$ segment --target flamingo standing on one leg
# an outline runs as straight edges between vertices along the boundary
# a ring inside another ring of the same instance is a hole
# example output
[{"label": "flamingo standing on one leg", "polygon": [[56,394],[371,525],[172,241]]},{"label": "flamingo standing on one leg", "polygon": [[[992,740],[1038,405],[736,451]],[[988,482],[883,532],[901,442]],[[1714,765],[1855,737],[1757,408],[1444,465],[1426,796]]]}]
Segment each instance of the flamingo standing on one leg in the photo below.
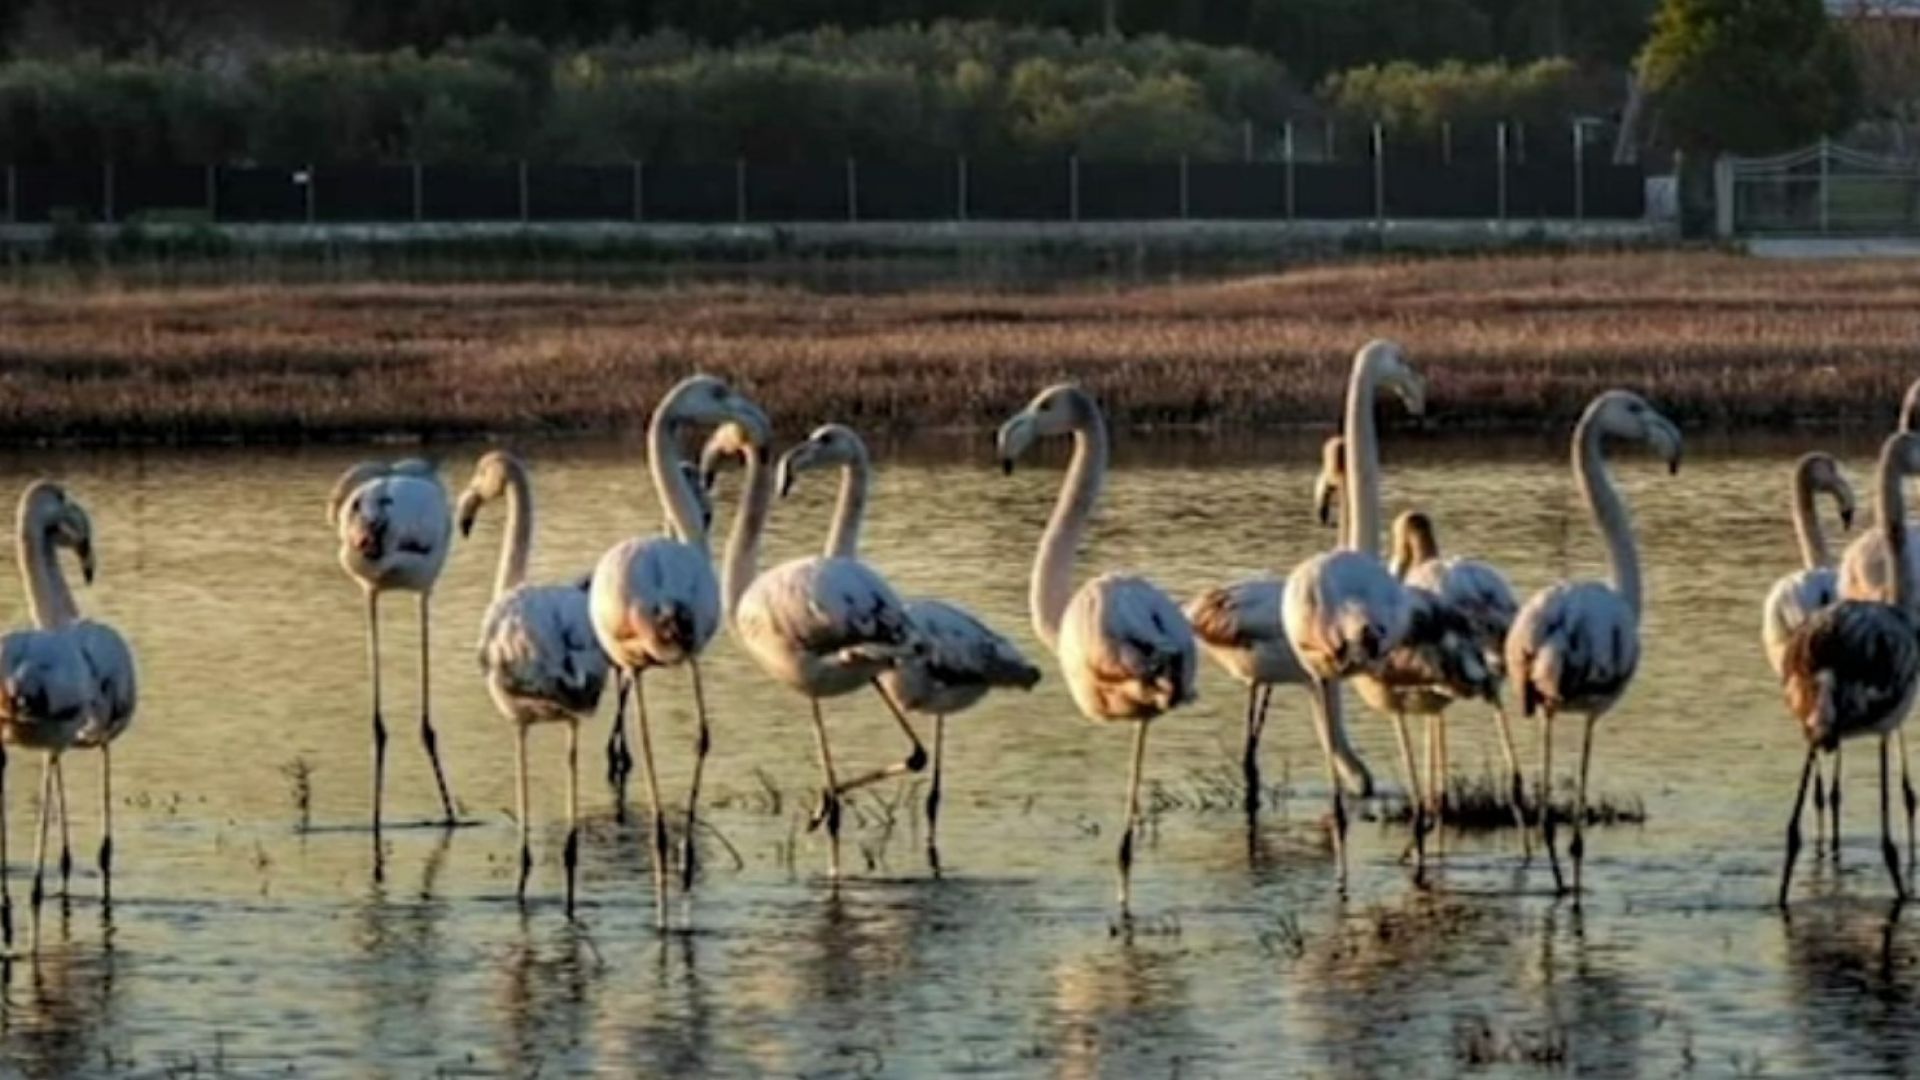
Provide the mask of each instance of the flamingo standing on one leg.
[{"label": "flamingo standing on one leg", "polygon": [[[1287,638],[1282,622],[1285,582],[1276,575],[1267,574],[1206,590],[1188,602],[1184,609],[1201,649],[1227,673],[1248,687],[1242,766],[1246,812],[1251,820],[1259,811],[1261,786],[1258,751],[1274,685],[1296,685],[1312,690],[1312,680]],[[1335,695],[1325,723],[1316,724],[1316,733],[1349,792],[1360,799],[1371,795],[1373,780],[1365,762],[1349,742],[1339,697]],[[1344,455],[1344,441],[1337,434],[1323,443],[1323,457]],[[1325,489],[1317,493],[1325,519],[1327,503]]]},{"label": "flamingo standing on one leg", "polygon": [[1535,593],[1520,610],[1506,641],[1507,670],[1518,684],[1524,716],[1541,715],[1541,774],[1538,791],[1540,826],[1557,890],[1565,890],[1555,846],[1551,794],[1552,723],[1560,713],[1583,713],[1585,722],[1570,853],[1573,861],[1573,892],[1580,894],[1587,788],[1594,729],[1599,718],[1620,701],[1638,667],[1642,593],[1640,562],[1628,513],[1607,472],[1603,443],[1608,438],[1646,441],[1677,473],[1683,444],[1677,428],[1636,394],[1616,389],[1595,397],[1577,424],[1571,441],[1574,477],[1606,545],[1610,581],[1561,582]]},{"label": "flamingo standing on one leg", "polygon": [[[1413,608],[1406,589],[1391,575],[1379,555],[1378,445],[1374,407],[1378,389],[1385,387],[1397,393],[1416,416],[1424,410],[1424,384],[1394,342],[1375,339],[1356,353],[1346,395],[1344,425],[1347,484],[1342,547],[1307,559],[1294,569],[1286,583],[1282,619],[1288,640],[1312,680],[1319,723],[1324,727],[1337,707],[1339,681],[1380,669],[1408,633]],[[1332,799],[1332,835],[1340,876],[1344,881],[1346,816],[1342,791],[1331,754],[1327,766]],[[1417,806],[1418,791],[1401,725],[1402,767]]]},{"label": "flamingo standing on one leg", "polygon": [[431,763],[446,826],[456,824],[455,804],[441,761],[430,709],[430,599],[450,548],[452,527],[445,491],[432,464],[415,458],[393,463],[364,462],[352,467],[337,480],[327,502],[327,519],[339,534],[341,567],[360,585],[366,598],[373,740],[372,822],[375,878],[383,873],[382,800],[387,732],[382,713],[378,602],[384,591],[416,593],[420,620],[420,734]]},{"label": "flamingo standing on one leg", "polygon": [[723,571],[726,613],[734,635],[766,674],[808,697],[823,783],[820,803],[809,828],[824,825],[829,837],[829,878],[839,880],[842,797],[852,790],[924,768],[928,757],[920,739],[903,714],[890,707],[893,718],[910,743],[904,760],[844,781],[837,776],[819,700],[851,693],[872,683],[894,667],[925,654],[926,645],[891,586],[867,564],[850,556],[814,556],[795,559],[760,573],[756,566],[771,504],[773,479],[768,473],[765,446],[757,433],[732,424],[714,433],[703,453],[703,467],[710,479],[724,461],[746,461],[745,489],[730,536]]},{"label": "flamingo standing on one leg", "polygon": [[8,870],[5,775],[9,748],[41,752],[44,757],[31,904],[36,920],[43,894],[47,818],[53,799],[53,775],[59,755],[72,746],[89,719],[94,693],[91,673],[73,635],[55,631],[32,629],[10,632],[0,639],[0,946],[10,950],[13,942],[13,907]]},{"label": "flamingo standing on one leg", "polygon": [[504,497],[507,504],[507,524],[490,604],[483,618],[477,654],[490,694],[502,714],[516,725],[516,802],[520,843],[517,894],[523,901],[532,864],[527,763],[528,729],[537,722],[564,722],[567,726],[567,794],[568,830],[563,852],[567,917],[574,914],[578,856],[578,723],[596,710],[607,678],[608,662],[595,637],[586,589],[574,584],[538,586],[525,584],[533,533],[533,505],[526,465],[513,454],[497,451],[483,455],[457,505],[457,520],[462,537],[469,536],[482,505]]},{"label": "flamingo standing on one leg", "polygon": [[[57,549],[64,547],[76,552],[85,582],[91,583],[95,573],[91,521],[84,508],[57,484],[41,480],[27,486],[18,505],[16,542],[21,574],[34,626],[70,636],[87,666],[90,695],[88,722],[74,738],[73,747],[100,750],[102,835],[98,853],[103,902],[110,903],[113,850],[112,820],[111,745],[131,726],[137,702],[136,670],[132,651],[123,637],[110,625],[82,618],[58,562]],[[62,761],[57,756],[53,761],[55,796],[61,821],[60,869],[63,893],[67,891],[73,863]]]},{"label": "flamingo standing on one leg", "polygon": [[1134,842],[1140,818],[1139,793],[1148,727],[1152,720],[1195,699],[1196,644],[1186,616],[1166,594],[1143,578],[1110,573],[1073,587],[1074,558],[1105,476],[1109,451],[1107,427],[1098,403],[1078,387],[1062,384],[1044,390],[999,429],[998,453],[1007,472],[1038,438],[1071,435],[1074,455],[1046,530],[1038,546],[1030,584],[1030,611],[1037,636],[1057,655],[1070,693],[1083,715],[1094,721],[1130,721],[1136,725],[1118,858],[1118,897],[1122,915],[1128,914]]},{"label": "flamingo standing on one leg", "polygon": [[1902,484],[1920,469],[1920,435],[1901,433],[1890,436],[1883,446],[1878,473],[1878,534],[1891,556],[1891,600],[1883,602],[1846,599],[1813,613],[1790,637],[1782,661],[1783,685],[1788,707],[1802,723],[1808,744],[1789,826],[1778,902],[1784,910],[1801,841],[1799,820],[1820,750],[1836,751],[1843,738],[1879,735],[1881,791],[1882,853],[1900,900],[1908,894],[1892,835],[1890,816],[1889,734],[1905,723],[1920,679],[1920,619],[1913,615],[1913,605],[1920,600],[1920,580],[1915,577]]},{"label": "flamingo standing on one leg", "polygon": [[[1816,493],[1826,492],[1836,499],[1843,526],[1851,527],[1855,507],[1854,496],[1834,457],[1817,451],[1800,457],[1792,473],[1791,516],[1802,557],[1802,568],[1777,579],[1763,603],[1762,640],[1768,663],[1777,677],[1784,677],[1783,662],[1791,636],[1815,613],[1839,601],[1839,580],[1814,504]],[[1831,792],[1834,850],[1838,851],[1841,764],[1839,745],[1833,748]],[[1825,839],[1828,789],[1816,768],[1812,781],[1817,820],[1816,844]]]},{"label": "flamingo standing on one leg", "polygon": [[593,627],[600,644],[631,689],[652,813],[652,843],[657,921],[664,926],[669,856],[667,830],[654,762],[642,677],[650,668],[687,665],[692,680],[697,726],[693,775],[687,807],[681,876],[683,890],[691,888],[695,874],[695,826],[702,771],[712,743],[697,659],[718,628],[722,605],[708,547],[702,504],[683,470],[679,439],[681,428],[694,423],[743,424],[764,440],[771,426],[760,407],[716,377],[695,374],[674,385],[656,407],[648,431],[649,469],[674,533],[672,537],[636,537],[618,544],[603,555],[593,573],[589,599]]},{"label": "flamingo standing on one leg", "polygon": [[[927,823],[926,852],[934,873],[940,872],[936,826],[942,795],[942,764],[945,718],[978,704],[992,688],[1002,687],[1033,688],[1041,674],[1011,642],[961,607],[938,599],[916,598],[905,601],[906,614],[925,640],[926,654],[910,658],[881,674],[879,692],[890,708],[929,715],[934,723],[931,780],[925,803]],[[864,441],[851,429],[837,423],[821,426],[782,456],[776,473],[780,497],[789,495],[799,472],[838,465],[841,470],[841,485],[824,555],[856,559],[870,483],[870,457]]]}]

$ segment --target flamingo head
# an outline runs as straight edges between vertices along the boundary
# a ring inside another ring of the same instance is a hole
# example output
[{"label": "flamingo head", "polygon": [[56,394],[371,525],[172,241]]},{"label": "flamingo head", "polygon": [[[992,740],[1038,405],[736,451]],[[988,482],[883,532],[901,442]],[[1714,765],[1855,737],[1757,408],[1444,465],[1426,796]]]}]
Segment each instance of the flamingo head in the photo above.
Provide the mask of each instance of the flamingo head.
[{"label": "flamingo head", "polygon": [[465,537],[469,535],[480,508],[486,503],[502,497],[516,482],[524,486],[526,479],[526,465],[515,455],[506,451],[492,451],[480,457],[468,485],[459,498],[457,506],[457,522],[461,535]]},{"label": "flamingo head", "polygon": [[1034,397],[1026,407],[1003,424],[997,435],[997,451],[1004,472],[1011,474],[1015,463],[1039,438],[1069,434],[1097,427],[1101,422],[1098,407],[1088,394],[1073,384],[1063,383],[1047,388]]},{"label": "flamingo head", "polygon": [[1668,465],[1670,474],[1678,472],[1682,454],[1683,441],[1678,428],[1637,394],[1623,390],[1610,390],[1595,398],[1582,420],[1582,427],[1590,426],[1600,434],[1613,438],[1646,442]]},{"label": "flamingo head", "polygon": [[69,548],[80,561],[84,581],[91,584],[95,575],[95,560],[91,537],[90,518],[83,506],[58,483],[43,479],[34,482],[23,492],[18,509],[20,535],[42,537],[50,546]]},{"label": "flamingo head", "polygon": [[784,453],[778,463],[776,489],[781,498],[788,497],[799,472],[833,466],[864,466],[869,459],[865,444],[858,434],[850,428],[839,424],[826,424],[815,429],[807,438]]},{"label": "flamingo head", "polygon": [[1328,437],[1322,445],[1321,468],[1315,482],[1314,495],[1317,517],[1321,525],[1330,527],[1336,525],[1340,499],[1345,479],[1345,439],[1337,434]]}]

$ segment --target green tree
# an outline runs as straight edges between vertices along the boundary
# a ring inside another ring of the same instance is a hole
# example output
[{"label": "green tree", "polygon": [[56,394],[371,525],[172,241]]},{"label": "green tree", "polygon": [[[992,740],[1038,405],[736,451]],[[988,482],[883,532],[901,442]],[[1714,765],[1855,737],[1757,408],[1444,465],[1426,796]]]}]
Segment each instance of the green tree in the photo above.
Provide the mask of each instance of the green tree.
[{"label": "green tree", "polygon": [[1652,36],[1639,57],[1639,72],[1654,102],[1659,131],[1668,142],[1687,151],[1703,151],[1694,161],[1719,152],[1762,154],[1782,151],[1846,127],[1858,113],[1862,94],[1852,55],[1841,34],[1829,24],[1822,0],[1662,0]]}]

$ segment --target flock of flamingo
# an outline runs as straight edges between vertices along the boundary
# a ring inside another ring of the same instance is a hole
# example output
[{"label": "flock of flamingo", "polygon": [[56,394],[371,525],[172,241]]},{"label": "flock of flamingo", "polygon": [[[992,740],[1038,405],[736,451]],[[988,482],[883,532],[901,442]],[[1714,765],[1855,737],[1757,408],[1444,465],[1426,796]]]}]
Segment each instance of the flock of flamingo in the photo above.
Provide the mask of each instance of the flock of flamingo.
[{"label": "flock of flamingo", "polygon": [[[656,918],[665,927],[670,874],[686,892],[696,883],[698,802],[711,735],[699,659],[724,625],[766,675],[807,698],[822,779],[811,823],[829,838],[829,876],[838,879],[843,801],[850,791],[933,765],[925,806],[928,856],[936,874],[944,722],[998,688],[1033,688],[1042,674],[1011,642],[960,606],[935,598],[904,600],[859,553],[871,459],[854,430],[828,423],[772,461],[772,425],[759,406],[718,378],[695,374],[672,387],[653,412],[647,435],[650,476],[665,513],[665,534],[630,537],[610,548],[587,576],[548,585],[526,581],[535,521],[527,467],[510,452],[486,453],[453,508],[432,464],[417,459],[355,465],[335,483],[327,504],[343,568],[364,590],[371,692],[372,814],[376,876],[381,866],[382,793],[388,736],[381,691],[379,598],[386,592],[414,594],[420,611],[420,730],[447,825],[457,818],[432,719],[428,675],[429,603],[457,528],[467,536],[484,505],[504,501],[507,526],[478,653],[488,692],[515,731],[520,897],[532,870],[526,737],[536,723],[563,722],[567,733],[566,913],[573,915],[579,850],[578,724],[594,714],[611,674],[617,693],[606,763],[622,809],[636,740],[650,807]],[[1384,389],[1420,415],[1425,383],[1396,343],[1376,339],[1355,354],[1341,432],[1327,441],[1315,497],[1323,523],[1339,517],[1338,543],[1291,571],[1211,588],[1182,606],[1145,578],[1108,572],[1076,585],[1076,557],[1108,468],[1108,427],[1094,398],[1067,384],[1046,388],[998,430],[997,453],[1007,472],[1039,439],[1070,437],[1072,460],[1033,561],[1029,599],[1032,625],[1083,716],[1135,728],[1117,856],[1118,903],[1127,912],[1150,721],[1192,701],[1201,650],[1247,688],[1244,760],[1248,812],[1259,809],[1258,748],[1274,686],[1301,686],[1326,763],[1334,856],[1344,881],[1348,796],[1370,796],[1374,779],[1347,737],[1340,684],[1393,721],[1419,874],[1427,836],[1447,813],[1446,710],[1463,699],[1491,705],[1527,858],[1536,829],[1558,891],[1580,895],[1588,780],[1596,722],[1621,700],[1639,665],[1642,582],[1633,526],[1605,462],[1608,441],[1644,442],[1677,472],[1682,447],[1678,428],[1637,395],[1618,389],[1596,396],[1572,432],[1573,475],[1606,547],[1607,579],[1554,583],[1520,604],[1505,576],[1484,561],[1440,555],[1433,520],[1419,511],[1399,515],[1383,554],[1376,399]],[[1857,538],[1835,568],[1815,511],[1816,494],[1831,494],[1850,525],[1854,496],[1832,457],[1809,453],[1793,471],[1793,519],[1806,566],[1776,583],[1764,602],[1763,644],[1808,745],[1790,821],[1778,903],[1787,904],[1808,792],[1839,834],[1841,742],[1869,734],[1880,737],[1882,848],[1898,897],[1907,895],[1891,827],[1890,751],[1920,681],[1920,549],[1909,544],[1902,481],[1920,468],[1920,382],[1880,454],[1876,528]],[[43,897],[50,805],[62,820],[61,878],[72,874],[61,755],[90,747],[102,754],[102,898],[111,893],[111,745],[131,723],[136,699],[132,650],[109,625],[81,617],[57,556],[68,548],[92,582],[91,524],[85,510],[56,483],[30,484],[18,505],[18,554],[33,626],[0,637],[0,932],[14,934],[5,824],[5,752],[34,749],[44,756],[31,900],[36,914]],[[685,667],[698,728],[677,856],[657,771],[644,679],[651,671]],[[759,548],[773,502],[810,470],[840,469],[837,509],[821,553],[760,570]],[[907,744],[900,761],[860,773],[837,770],[821,702],[873,688]],[[1572,880],[1562,874],[1551,795],[1553,721],[1563,713],[1584,719],[1568,850]],[[1539,772],[1529,801],[1503,698],[1511,681],[1524,717],[1539,717]],[[711,493],[727,471],[742,470],[745,484],[716,570]],[[1416,768],[1407,717],[1426,721],[1425,769]],[[1900,752],[1911,866],[1916,799]],[[712,429],[697,462],[683,455],[682,440],[694,428]],[[931,756],[909,714],[932,719]]]}]

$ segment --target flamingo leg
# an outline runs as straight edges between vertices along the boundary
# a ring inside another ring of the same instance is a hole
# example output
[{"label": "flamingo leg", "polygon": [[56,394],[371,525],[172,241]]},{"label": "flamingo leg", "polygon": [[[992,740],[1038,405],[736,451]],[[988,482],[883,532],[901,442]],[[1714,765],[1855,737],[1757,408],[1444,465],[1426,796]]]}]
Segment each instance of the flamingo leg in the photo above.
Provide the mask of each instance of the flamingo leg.
[{"label": "flamingo leg", "polygon": [[1338,880],[1343,888],[1347,877],[1346,840],[1347,819],[1344,800],[1344,789],[1334,760],[1332,725],[1339,706],[1339,688],[1337,683],[1316,679],[1312,680],[1310,702],[1314,724],[1323,749],[1332,802],[1332,843],[1336,860]]},{"label": "flamingo leg", "polygon": [[1510,720],[1503,706],[1496,696],[1494,706],[1497,730],[1503,755],[1511,777],[1510,798],[1515,824],[1523,843],[1523,860],[1531,861],[1531,831],[1526,820],[1524,780],[1520,763],[1513,739]]},{"label": "flamingo leg", "polygon": [[1430,780],[1428,792],[1434,803],[1434,825],[1436,836],[1440,838],[1449,799],[1448,780],[1450,773],[1445,712],[1434,714],[1431,721],[1436,749],[1434,774]]},{"label": "flamingo leg", "polygon": [[44,756],[40,800],[38,810],[36,828],[35,871],[30,894],[30,906],[37,937],[39,911],[45,896],[44,883],[45,858],[48,835],[48,823],[54,800],[54,777],[56,769],[57,755],[50,751]]},{"label": "flamingo leg", "polygon": [[429,646],[430,614],[430,593],[422,592],[418,599],[420,630],[420,693],[421,705],[420,734],[430,759],[443,812],[443,822],[449,826],[458,824],[453,799],[439,753],[437,735],[430,718],[430,669]]},{"label": "flamingo leg", "polygon": [[1821,773],[1816,766],[1811,779],[1812,799],[1816,814],[1815,839],[1815,848],[1816,860],[1824,849],[1826,844],[1826,815],[1827,803],[1826,790]]},{"label": "flamingo leg", "polygon": [[1597,722],[1597,716],[1589,713],[1585,719],[1582,748],[1577,781],[1575,813],[1573,823],[1573,836],[1569,850],[1573,863],[1573,887],[1577,905],[1581,889],[1584,852],[1584,831],[1587,815],[1587,793],[1594,732]]},{"label": "flamingo leg", "polygon": [[1416,769],[1404,713],[1395,711],[1393,720],[1399,754],[1403,781],[1411,814],[1417,874],[1425,869],[1426,801],[1419,774]]},{"label": "flamingo leg", "polygon": [[655,888],[656,926],[665,929],[667,914],[667,883],[669,852],[668,837],[652,747],[649,719],[644,697],[643,677],[637,670],[633,675],[632,698],[636,714],[643,772],[649,795],[651,821],[652,870]]},{"label": "flamingo leg", "polygon": [[627,818],[626,784],[633,767],[633,760],[628,744],[627,719],[631,682],[625,668],[615,668],[616,704],[607,743],[606,756],[607,779],[615,794],[615,821],[624,824]]},{"label": "flamingo leg", "polygon": [[517,898],[523,905],[532,866],[529,786],[527,756],[528,724],[518,723],[516,727],[516,806],[519,840],[518,876],[516,892]]},{"label": "flamingo leg", "polygon": [[367,592],[368,660],[371,678],[371,698],[373,758],[372,789],[372,811],[373,874],[376,883],[384,877],[384,851],[381,837],[383,784],[388,733],[382,718],[381,705],[381,676],[379,643],[378,592],[370,588]]},{"label": "flamingo leg", "polygon": [[1130,917],[1131,893],[1131,873],[1135,840],[1139,819],[1139,794],[1149,722],[1141,720],[1136,722],[1125,808],[1124,822],[1118,855],[1118,901],[1122,918]]},{"label": "flamingo leg", "polygon": [[1882,854],[1893,882],[1897,900],[1906,899],[1906,887],[1900,871],[1898,850],[1893,840],[1891,818],[1891,791],[1890,758],[1891,740],[1883,735],[1880,741],[1880,765],[1881,795],[1880,802],[1882,833],[1881,844]]},{"label": "flamingo leg", "polygon": [[944,715],[935,715],[934,723],[931,781],[925,805],[927,821],[926,853],[933,877],[939,878],[941,871],[937,840],[937,823],[942,794],[942,766],[944,735]]},{"label": "flamingo leg", "polygon": [[841,810],[840,789],[836,781],[829,742],[818,700],[810,697],[811,712],[823,782],[820,807],[809,827],[824,824],[828,833],[830,849],[829,878],[837,883],[840,876],[840,838]]},{"label": "flamingo leg", "polygon": [[1832,753],[1833,759],[1833,770],[1829,788],[1829,808],[1831,835],[1830,851],[1832,859],[1837,868],[1840,859],[1841,849],[1840,839],[1841,835],[1842,778],[1842,753],[1840,745],[1836,744]]},{"label": "flamingo leg", "polygon": [[681,873],[682,891],[691,890],[696,872],[696,845],[695,840],[697,813],[705,761],[711,749],[710,729],[698,658],[689,656],[689,667],[696,710],[697,728],[693,769],[686,814]]},{"label": "flamingo leg", "polygon": [[568,777],[566,794],[567,800],[568,830],[563,851],[563,859],[566,881],[566,915],[571,920],[575,911],[579,840],[578,755],[578,722],[570,719],[567,724],[567,761]]},{"label": "flamingo leg", "polygon": [[844,794],[893,777],[919,772],[925,769],[928,758],[924,745],[898,705],[876,679],[872,684],[898,725],[910,741],[911,747],[908,756],[901,761],[838,783],[835,794]]},{"label": "flamingo leg", "polygon": [[1541,753],[1540,773],[1537,784],[1538,815],[1543,845],[1547,854],[1557,893],[1564,893],[1565,887],[1555,842],[1555,825],[1552,801],[1552,744],[1553,714],[1545,713],[1542,718]]},{"label": "flamingo leg", "polygon": [[8,757],[4,744],[0,744],[0,946],[10,953],[13,942],[13,902],[11,896],[6,806],[7,802],[5,780]]},{"label": "flamingo leg", "polygon": [[103,742],[100,747],[101,763],[101,807],[102,837],[98,854],[98,865],[102,881],[102,906],[110,906],[112,895],[112,862],[113,858],[111,742]]},{"label": "flamingo leg", "polygon": [[1787,908],[1790,886],[1795,864],[1802,844],[1800,825],[1810,779],[1817,774],[1818,745],[1810,745],[1803,766],[1793,809],[1787,829],[1786,850],[1777,902],[1783,911]]},{"label": "flamingo leg", "polygon": [[1906,813],[1907,865],[1910,872],[1915,864],[1916,848],[1916,811],[1920,806],[1920,800],[1910,775],[1909,761],[1903,727],[1894,732],[1900,761],[1901,784],[1904,806]]},{"label": "flamingo leg", "polygon": [[61,852],[58,865],[60,874],[60,896],[64,898],[70,895],[70,882],[73,864],[71,849],[71,835],[70,818],[64,781],[64,771],[61,761],[56,758],[52,765],[55,790],[55,800],[60,823]]},{"label": "flamingo leg", "polygon": [[1261,803],[1261,781],[1258,757],[1258,751],[1266,715],[1266,705],[1272,689],[1257,683],[1251,683],[1248,690],[1245,740],[1242,765],[1245,791],[1244,809],[1250,821],[1258,815]]}]

